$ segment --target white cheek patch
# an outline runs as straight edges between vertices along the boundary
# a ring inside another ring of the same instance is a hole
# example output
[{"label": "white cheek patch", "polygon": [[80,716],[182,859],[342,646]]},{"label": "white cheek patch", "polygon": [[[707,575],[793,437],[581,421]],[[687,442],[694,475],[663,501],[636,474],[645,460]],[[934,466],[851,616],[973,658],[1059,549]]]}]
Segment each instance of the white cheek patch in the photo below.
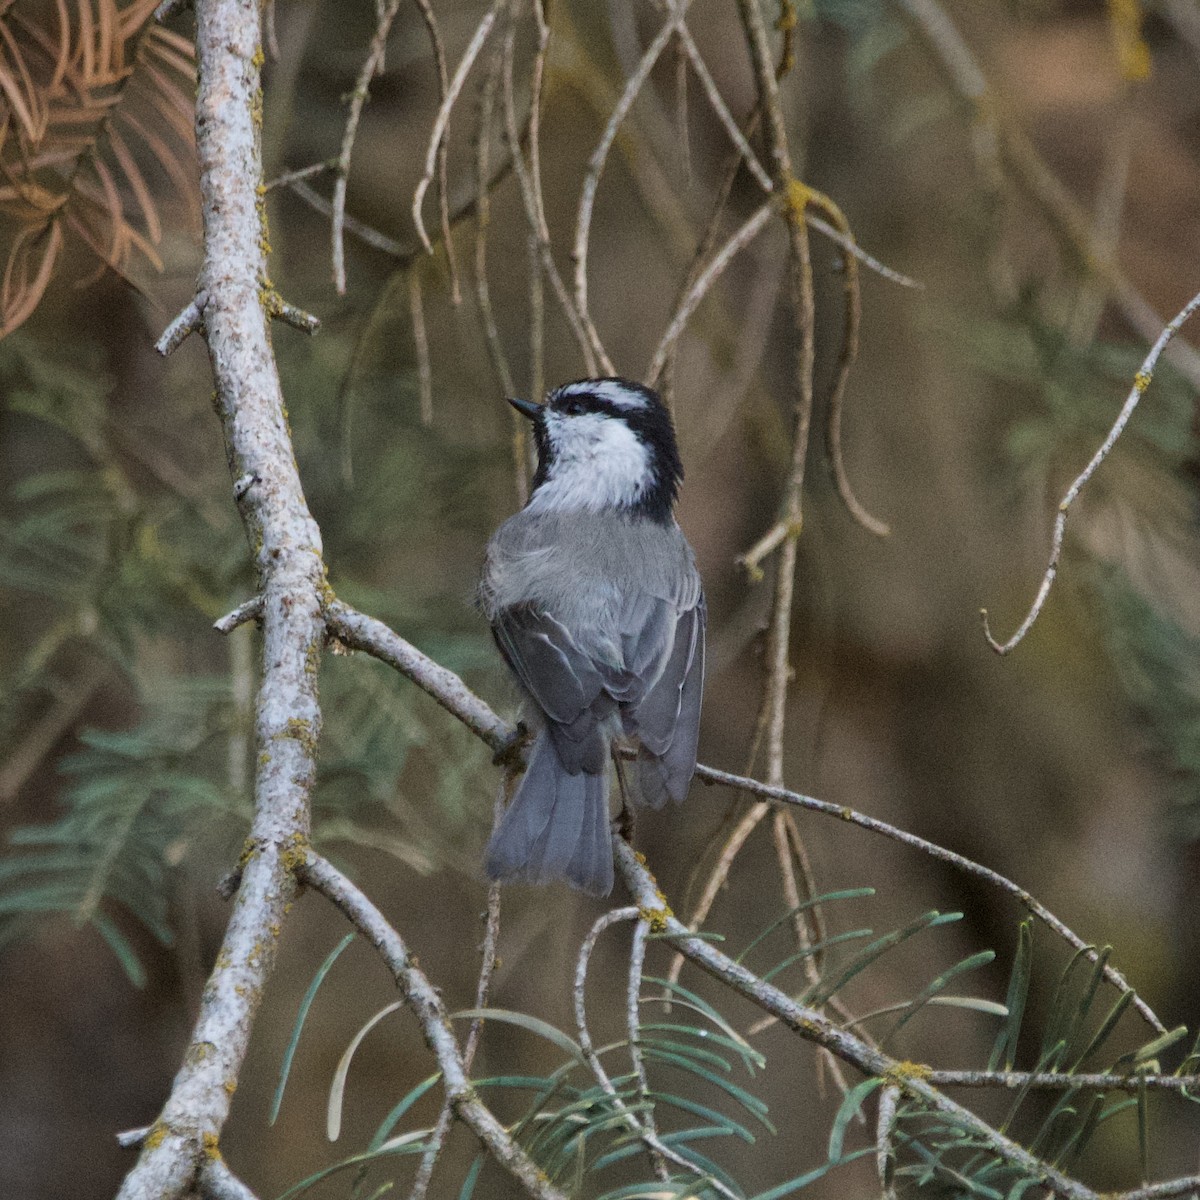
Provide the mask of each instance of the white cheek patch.
[{"label": "white cheek patch", "polygon": [[596,414],[568,417],[549,412],[545,416],[545,431],[554,453],[547,479],[536,490],[527,507],[533,511],[597,511],[636,504],[650,482],[650,455],[646,447],[622,420]]}]

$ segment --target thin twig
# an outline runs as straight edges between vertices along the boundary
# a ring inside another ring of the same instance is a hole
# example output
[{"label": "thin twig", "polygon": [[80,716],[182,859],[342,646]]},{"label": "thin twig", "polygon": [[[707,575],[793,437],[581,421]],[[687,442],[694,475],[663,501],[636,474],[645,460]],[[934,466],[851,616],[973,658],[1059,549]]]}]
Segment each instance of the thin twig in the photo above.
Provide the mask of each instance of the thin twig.
[{"label": "thin twig", "polygon": [[933,1084],[943,1087],[994,1088],[1014,1091],[1026,1089],[1052,1091],[1072,1090],[1076,1088],[1100,1091],[1136,1092],[1142,1089],[1181,1094],[1200,1091],[1200,1075],[1168,1075],[1157,1073],[1071,1073],[1004,1071],[959,1071],[934,1069],[925,1077]]},{"label": "thin twig", "polygon": [[[846,470],[842,447],[842,419],[845,391],[850,371],[857,356],[861,321],[861,300],[857,259],[843,247],[842,268],[844,299],[844,328],[842,345],[828,404],[826,435],[827,452],[839,496],[854,520],[874,536],[885,537],[890,533],[888,525],[872,515],[857,498]],[[829,196],[812,188],[807,188],[807,202],[826,213],[847,243],[853,244],[852,232],[848,221],[841,209]]]},{"label": "thin twig", "polygon": [[165,357],[169,355],[193,333],[203,328],[204,310],[207,300],[207,294],[203,291],[198,291],[194,297],[176,317],[166,327],[155,345],[156,352]]},{"label": "thin twig", "polygon": [[[439,143],[437,169],[438,173],[438,195],[442,240],[446,250],[451,302],[456,309],[461,303],[461,289],[456,257],[452,240],[449,206],[448,163],[449,144],[447,136],[443,135]],[[415,0],[425,22],[434,54],[439,83],[439,101],[444,103],[449,91],[449,81],[447,61],[439,26],[430,0]]]},{"label": "thin twig", "polygon": [[409,303],[419,386],[420,408],[421,425],[428,427],[433,425],[433,395],[432,370],[424,312],[420,262],[414,262],[408,271]]},{"label": "thin twig", "polygon": [[477,26],[448,86],[436,116],[427,149],[424,171],[415,189],[412,204],[412,216],[420,240],[427,253],[433,254],[433,247],[425,228],[421,211],[424,196],[433,179],[437,164],[439,147],[446,136],[450,115],[471,70],[498,17],[507,6],[509,0],[493,0],[492,5]]},{"label": "thin twig", "polygon": [[377,25],[352,93],[338,157],[334,166],[335,178],[332,206],[331,240],[333,281],[338,295],[344,295],[346,290],[344,243],[345,212],[348,181],[354,145],[363,109],[369,96],[370,84],[380,69],[385,55],[388,36],[402,0],[387,0],[378,7]]},{"label": "thin twig", "polygon": [[[460,677],[421,653],[381,622],[334,600],[327,605],[326,613],[330,634],[347,644],[392,665],[461,721],[500,756],[518,754],[522,743],[521,732],[506,723],[487,704],[468,689]],[[905,830],[847,807],[698,763],[697,778],[766,800],[780,802],[832,817],[889,838],[984,881],[1015,898],[1023,907],[1095,964],[1101,960],[1097,952],[1023,888],[993,870]],[[1157,1034],[1167,1033],[1167,1028],[1139,995],[1132,1003]],[[1134,991],[1120,972],[1106,963],[1103,968],[1104,978],[1121,992]]]},{"label": "thin twig", "polygon": [[225,615],[213,623],[213,629],[223,634],[229,634],[242,625],[252,620],[257,620],[261,619],[264,603],[263,598],[261,594],[249,598]]},{"label": "thin twig", "polygon": [[334,600],[325,608],[329,633],[348,647],[365,651],[394,667],[455,716],[498,754],[512,751],[520,740],[519,732],[507,724],[483,701],[472,693],[458,676],[422,653],[379,621],[363,614],[340,601]]},{"label": "thin twig", "polygon": [[684,1156],[662,1142],[651,1125],[630,1111],[609,1077],[598,1057],[587,1023],[585,997],[587,971],[592,953],[601,934],[613,925],[624,921],[645,919],[635,905],[610,911],[599,917],[583,940],[576,965],[572,995],[579,1043],[589,1069],[629,1128],[644,1144],[649,1152],[658,1177],[665,1182],[669,1175],[664,1161],[670,1162],[703,1180],[707,1186],[728,1200],[738,1200],[736,1193]]},{"label": "thin twig", "polygon": [[[417,258],[417,251],[386,235],[347,213],[343,212],[342,225],[344,232],[351,234],[364,243],[396,259],[404,266]],[[289,189],[316,211],[326,216],[333,217],[333,205],[301,178],[288,183]]]},{"label": "thin twig", "polygon": [[[659,1140],[653,1106],[650,1102],[649,1080],[641,1047],[640,994],[650,922],[640,916],[634,925],[626,989],[626,1021],[630,1055],[637,1081],[638,1099],[645,1107],[641,1122],[654,1140]],[[653,1149],[651,1155],[659,1178],[665,1181],[670,1175],[665,1163]]]},{"label": "thin twig", "polygon": [[310,336],[316,335],[321,325],[320,319],[283,299],[273,288],[268,288],[263,298],[264,307],[268,315]]},{"label": "thin twig", "polygon": [[704,939],[695,936],[664,907],[656,881],[624,839],[615,839],[615,859],[621,875],[639,905],[661,922],[676,946],[690,961],[724,985],[776,1017],[803,1038],[825,1048],[869,1076],[885,1078],[927,1108],[951,1118],[957,1127],[983,1140],[993,1153],[1067,1200],[1100,1200],[1098,1193],[1059,1172],[927,1082],[923,1068],[912,1069],[858,1039],[817,1010],[804,1007],[727,956]]},{"label": "thin twig", "polygon": [[[715,115],[737,150],[743,162],[761,188],[768,193],[773,190],[772,180],[754,152],[746,136],[729,110],[686,25],[681,23],[678,28],[678,41],[694,70]],[[679,8],[679,0],[670,0],[669,7],[673,12]]]},{"label": "thin twig", "polygon": [[303,881],[328,899],[373,945],[392,974],[408,1006],[418,1020],[425,1040],[440,1067],[445,1094],[456,1114],[468,1125],[488,1150],[492,1157],[519,1182],[528,1194],[540,1200],[565,1200],[563,1192],[554,1187],[494,1114],[481,1101],[471,1083],[447,1011],[439,995],[408,950],[402,938],[370,900],[348,878],[320,856],[308,850],[296,873]]},{"label": "thin twig", "polygon": [[850,234],[844,233],[819,217],[811,213],[806,213],[805,219],[809,227],[818,231],[856,259],[874,273],[891,282],[909,289],[924,290],[925,284],[886,265],[863,249]]},{"label": "thin twig", "polygon": [[1010,652],[1029,632],[1044,606],[1058,570],[1066,523],[1070,508],[1082,489],[1111,451],[1152,380],[1156,363],[1164,349],[1178,330],[1200,305],[1200,292],[1188,303],[1162,331],[1143,362],[1125,402],[1107,436],[1088,464],[1069,487],[1058,507],[1054,528],[1049,562],[1033,604],[1017,630],[1007,641],[1000,643],[991,634],[987,608],[980,609],[985,637],[989,645],[997,654],[1004,655]]},{"label": "thin twig", "polygon": [[[487,262],[488,239],[491,219],[490,194],[485,182],[490,168],[491,130],[496,96],[504,63],[503,46],[494,49],[479,95],[476,141],[476,185],[477,195],[474,268],[476,299],[490,361],[504,396],[514,396],[515,390],[512,375],[499,332],[491,299]],[[523,431],[526,422],[514,411],[514,439]],[[523,453],[517,463],[523,463]]]},{"label": "thin twig", "polygon": [[[476,988],[474,1008],[479,1012],[488,1006],[492,978],[497,961],[501,903],[501,887],[493,882],[489,887],[485,923],[485,934],[481,949],[481,966]],[[453,1109],[448,1100],[443,1107],[417,1171],[409,1195],[409,1200],[424,1200],[453,1119]],[[463,1053],[463,1070],[469,1074],[481,1038],[483,1021],[478,1017],[472,1019]],[[516,782],[516,773],[511,768],[504,773],[498,788],[493,819],[498,822]]]},{"label": "thin twig", "polygon": [[896,1122],[900,1089],[892,1083],[884,1087],[879,1100],[876,1133],[876,1165],[881,1191],[881,1200],[896,1200],[894,1181],[895,1156],[892,1137]]},{"label": "thin twig", "polygon": [[671,8],[669,17],[645,51],[637,68],[630,76],[591,156],[581,185],[572,255],[574,266],[574,304],[589,344],[598,359],[605,363],[607,356],[588,307],[588,243],[597,190],[610,151],[619,129],[656,63],[672,36],[682,27],[691,0],[679,0]]},{"label": "thin twig", "polygon": [[[523,159],[517,130],[513,78],[513,56],[515,41],[515,27],[510,24],[503,46],[504,126],[510,149],[510,157],[517,177],[529,227],[537,236],[542,267],[581,351],[587,374],[593,376],[601,372],[614,374],[613,364],[602,351],[597,355],[575,301],[566,287],[553,257],[551,242],[539,180],[535,180]],[[531,148],[537,143],[531,136]]]},{"label": "thin twig", "polygon": [[304,167],[284,172],[264,184],[263,188],[264,194],[280,187],[289,187],[297,182],[310,179],[314,177],[336,169],[337,165],[336,160],[314,163]]},{"label": "thin twig", "polygon": [[674,346],[698,306],[735,257],[750,244],[764,228],[775,213],[777,206],[771,199],[761,205],[724,243],[697,277],[677,305],[674,314],[656,348],[644,377],[650,386],[654,386],[663,373]]},{"label": "thin twig", "polygon": [[[707,782],[723,785],[770,800],[785,803],[833,817],[890,838],[975,877],[1012,896],[1027,910],[1094,963],[1101,963],[1101,956],[1027,891],[993,870],[914,834],[845,806],[838,805],[780,787],[776,787],[700,764],[697,768],[697,777]],[[1152,1028],[1159,1034],[1168,1032],[1166,1027],[1140,996],[1135,996],[1134,1005]],[[1103,969],[1104,978],[1121,992],[1134,991],[1120,972],[1105,963]]]}]

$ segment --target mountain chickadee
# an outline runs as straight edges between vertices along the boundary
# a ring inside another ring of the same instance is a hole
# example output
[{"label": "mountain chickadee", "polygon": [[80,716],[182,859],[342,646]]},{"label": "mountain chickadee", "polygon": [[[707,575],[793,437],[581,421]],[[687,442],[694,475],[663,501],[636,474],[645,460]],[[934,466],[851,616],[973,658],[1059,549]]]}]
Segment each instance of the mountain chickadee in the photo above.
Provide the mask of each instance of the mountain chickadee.
[{"label": "mountain chickadee", "polygon": [[527,721],[536,732],[526,772],[489,842],[485,866],[491,879],[541,883],[560,878],[593,895],[608,895],[614,880],[608,802],[608,765],[612,740],[623,737],[638,748],[636,798],[653,808],[684,798],[695,770],[703,682],[706,608],[692,551],[674,518],[673,506],[683,473],[670,415],[654,391],[622,378],[572,382],[550,392],[544,405],[516,399],[508,401],[532,422],[538,461],[529,503],[500,527],[488,545],[479,598],[499,648],[525,695]]}]

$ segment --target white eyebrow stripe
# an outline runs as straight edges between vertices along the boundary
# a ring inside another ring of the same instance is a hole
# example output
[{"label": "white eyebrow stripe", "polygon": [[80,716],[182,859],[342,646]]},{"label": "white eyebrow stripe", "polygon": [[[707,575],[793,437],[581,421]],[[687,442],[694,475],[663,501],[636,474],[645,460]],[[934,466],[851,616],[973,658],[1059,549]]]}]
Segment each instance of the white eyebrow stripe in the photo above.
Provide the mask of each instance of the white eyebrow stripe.
[{"label": "white eyebrow stripe", "polygon": [[621,383],[609,380],[600,381],[581,381],[567,385],[560,389],[558,395],[564,397],[583,395],[593,395],[619,409],[641,409],[647,407],[647,400],[642,394]]}]

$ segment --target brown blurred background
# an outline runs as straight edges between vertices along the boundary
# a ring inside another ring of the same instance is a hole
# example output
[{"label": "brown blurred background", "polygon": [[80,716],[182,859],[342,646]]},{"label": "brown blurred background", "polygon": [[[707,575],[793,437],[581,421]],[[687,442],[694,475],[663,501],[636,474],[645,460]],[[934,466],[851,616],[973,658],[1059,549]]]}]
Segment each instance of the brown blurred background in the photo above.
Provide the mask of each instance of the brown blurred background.
[{"label": "brown blurred background", "polygon": [[[843,444],[859,497],[893,532],[879,541],[852,522],[830,485],[819,400],[800,549],[785,772],[789,786],[881,817],[979,860],[1025,885],[1087,940],[1114,946],[1113,961],[1170,1026],[1199,1022],[1196,916],[1200,908],[1200,599],[1195,521],[1195,380],[1164,364],[1127,432],[1072,514],[1061,575],[1039,624],[1009,659],[988,651],[978,621],[984,604],[1002,637],[1019,624],[1044,568],[1055,506],[1118,412],[1148,343],[1071,242],[1043,187],[985,146],[989,114],[1026,134],[1040,162],[1095,235],[1093,266],[1111,244],[1130,285],[1165,322],[1200,286],[1200,8],[1181,2],[1143,6],[1149,77],[1123,68],[1113,3],[944,3],[992,86],[986,112],[962,100],[918,26],[889,4],[821,1],[800,7],[796,66],[783,82],[799,176],[839,202],[864,249],[924,285],[912,291],[864,270],[861,351],[849,384]],[[200,253],[187,202],[162,190],[162,274],[132,261],[137,290],[111,275],[78,289],[91,264],[76,244],[36,314],[0,343],[4,612],[0,827],[15,838],[0,863],[0,1196],[28,1199],[110,1196],[131,1159],[113,1133],[153,1121],[178,1061],[228,910],[214,892],[244,836],[253,634],[221,640],[208,625],[252,588],[198,338],[162,362],[151,343],[191,293]],[[278,326],[275,339],[300,466],[336,589],[457,670],[505,712],[514,706],[470,599],[486,535],[515,505],[506,414],[470,288],[473,220],[455,234],[465,301],[451,305],[444,253],[419,264],[432,367],[433,423],[422,424],[406,270],[387,254],[348,237],[349,293],[339,299],[329,282],[329,220],[286,187],[269,198],[275,284],[325,324],[315,340]],[[400,678],[366,660],[329,657],[321,681],[327,707],[316,838],[393,918],[452,1007],[472,1003],[485,892],[479,866],[497,780],[486,753]],[[702,760],[741,769],[757,705],[769,583],[753,585],[733,562],[775,519],[786,468],[793,354],[782,227],[773,224],[726,275],[685,336],[674,395],[687,476],[680,511],[709,589],[711,646]],[[391,1106],[433,1068],[405,1013],[371,1033],[351,1068],[342,1141],[326,1145],[322,1110],[333,1067],[358,1026],[393,997],[387,975],[360,944],[345,953],[316,998],[275,1128],[266,1114],[300,996],[344,928],[338,916],[310,895],[293,911],[222,1147],[228,1162],[265,1198],[364,1143]],[[679,150],[675,61],[669,52],[619,138],[600,186],[590,245],[592,310],[619,372],[638,377],[665,325],[729,150],[693,78],[686,94],[689,158]],[[949,963],[990,946],[1000,957],[961,989],[1001,1001],[1020,913],[1003,898],[911,852],[820,816],[800,821],[821,890],[873,885],[877,897],[830,910],[832,927],[890,929],[932,907],[966,916],[893,954],[846,993],[857,1013],[912,995]],[[549,223],[564,274],[582,172],[627,65],[660,25],[655,5],[555,3],[541,147]],[[267,61],[264,143],[270,177],[337,153],[345,107],[374,25],[373,6],[291,0],[276,7],[278,57]],[[410,201],[437,101],[437,77],[416,6],[400,14],[355,147],[348,211],[412,253]],[[599,905],[565,891],[507,895],[494,1001],[569,1027],[571,964]],[[745,1187],[758,1190],[820,1162],[836,1098],[808,1050],[772,1029],[759,1040],[770,1065],[757,1083],[780,1134],[723,1153]],[[493,191],[488,255],[492,299],[518,391],[530,390],[527,230],[511,173]],[[694,864],[708,862],[731,796],[696,784],[686,807],[641,821],[639,843],[680,915]],[[739,947],[785,909],[765,825],[743,851],[707,925]],[[983,1066],[996,1028],[990,1017],[946,1008],[914,1020],[897,1049],[940,1066]],[[733,4],[696,3],[689,25],[734,114],[744,119],[755,93]],[[835,249],[815,234],[818,397],[826,394],[841,345],[841,284]],[[1200,1120],[1193,1106],[1153,1106],[1155,1175],[1200,1170]],[[1101,1137],[1082,1174],[1099,1187],[1131,1186],[1139,1176],[1133,1120]],[[486,1036],[479,1071],[549,1071],[556,1060],[532,1036],[497,1027]],[[601,1029],[616,1030],[626,939],[618,931],[602,942],[588,999]],[[478,68],[451,123],[451,206],[471,195]],[[548,298],[545,376],[548,385],[583,374],[573,340]],[[1044,1012],[1067,953],[1040,927],[1031,1024]],[[453,68],[484,6],[434,0]],[[453,1197],[474,1149],[461,1130],[430,1194]],[[814,1196],[872,1195],[872,1174],[860,1163],[816,1186]],[[744,173],[730,202],[737,221],[760,201]],[[745,1028],[753,1013],[726,1000],[726,1015]],[[531,50],[527,21],[516,44],[523,68]],[[7,864],[57,854],[24,875]],[[1130,1017],[1122,1046],[1146,1040]],[[496,1175],[477,1194],[506,1194]]]}]

